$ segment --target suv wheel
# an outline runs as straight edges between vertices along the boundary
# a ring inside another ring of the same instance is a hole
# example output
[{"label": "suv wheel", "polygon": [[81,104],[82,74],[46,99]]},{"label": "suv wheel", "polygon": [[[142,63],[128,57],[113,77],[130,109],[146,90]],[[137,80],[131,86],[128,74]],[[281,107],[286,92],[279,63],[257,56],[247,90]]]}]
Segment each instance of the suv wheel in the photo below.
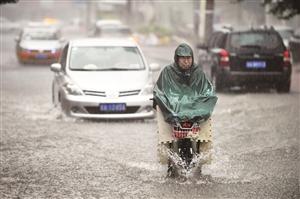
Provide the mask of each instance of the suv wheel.
[{"label": "suv wheel", "polygon": [[283,93],[288,93],[290,90],[290,79],[289,81],[279,82],[276,87],[277,91]]}]

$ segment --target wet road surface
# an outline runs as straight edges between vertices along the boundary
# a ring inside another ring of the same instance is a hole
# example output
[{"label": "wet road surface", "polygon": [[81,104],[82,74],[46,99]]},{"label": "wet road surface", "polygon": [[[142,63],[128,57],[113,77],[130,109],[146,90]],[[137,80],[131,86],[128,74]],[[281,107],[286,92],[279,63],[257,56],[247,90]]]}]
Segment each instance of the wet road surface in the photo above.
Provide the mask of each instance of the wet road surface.
[{"label": "wet road surface", "polygon": [[[214,145],[213,154],[214,160],[212,164],[203,168],[203,176],[192,176],[183,182],[179,180],[166,178],[166,167],[158,164],[156,153],[156,119],[150,120],[120,120],[116,121],[94,120],[84,120],[65,117],[58,109],[53,107],[51,103],[51,81],[53,75],[48,66],[19,65],[16,60],[14,52],[13,37],[2,34],[1,47],[1,144],[0,153],[1,157],[0,176],[0,198],[176,198],[299,198],[299,131],[300,117],[299,66],[294,71],[291,93],[285,94],[279,94],[275,91],[245,92],[241,91],[218,94],[219,99],[213,117],[213,129]],[[145,54],[149,62],[154,61],[164,64],[168,63],[165,57],[169,56],[172,47],[161,47],[156,50],[154,47],[144,47]]]}]

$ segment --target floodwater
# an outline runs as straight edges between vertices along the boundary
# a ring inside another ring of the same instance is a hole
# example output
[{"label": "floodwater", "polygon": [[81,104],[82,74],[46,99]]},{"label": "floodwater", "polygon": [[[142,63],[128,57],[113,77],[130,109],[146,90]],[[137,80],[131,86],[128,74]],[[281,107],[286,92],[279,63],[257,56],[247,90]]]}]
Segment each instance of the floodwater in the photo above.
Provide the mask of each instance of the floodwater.
[{"label": "floodwater", "polygon": [[[13,47],[5,46],[0,49],[4,56],[1,65],[1,137],[0,198],[173,198],[299,198],[299,126],[300,122],[299,107],[299,84],[293,79],[292,91],[287,94],[279,94],[274,91],[265,91],[251,92],[237,91],[226,93],[218,93],[219,100],[213,115],[213,135],[214,143],[212,164],[203,167],[202,176],[191,176],[185,181],[174,179],[166,178],[167,167],[159,164],[157,157],[157,128],[156,119],[148,120],[120,120],[116,121],[75,119],[66,117],[56,108],[51,103],[51,87],[52,73],[47,66],[24,66],[18,65],[14,57]],[[294,78],[299,77],[299,71],[294,70]],[[146,52],[153,49],[144,47]]]}]

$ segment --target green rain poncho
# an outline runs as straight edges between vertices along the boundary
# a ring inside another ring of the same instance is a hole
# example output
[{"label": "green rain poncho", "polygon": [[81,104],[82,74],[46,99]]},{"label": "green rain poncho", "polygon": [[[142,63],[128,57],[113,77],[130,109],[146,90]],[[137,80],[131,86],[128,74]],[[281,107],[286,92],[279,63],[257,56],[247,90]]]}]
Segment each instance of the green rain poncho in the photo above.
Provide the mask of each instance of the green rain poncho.
[{"label": "green rain poncho", "polygon": [[[181,44],[175,49],[174,63],[167,66],[163,69],[158,79],[154,88],[154,103],[158,105],[162,111],[165,121],[171,123],[176,121],[180,122],[188,120],[191,121],[196,121],[202,119],[208,119],[211,115],[217,100],[212,84],[209,81],[200,67],[194,64],[193,50],[186,44]],[[187,71],[183,71],[179,68],[177,60],[178,60],[178,56],[193,56],[193,66]]]}]

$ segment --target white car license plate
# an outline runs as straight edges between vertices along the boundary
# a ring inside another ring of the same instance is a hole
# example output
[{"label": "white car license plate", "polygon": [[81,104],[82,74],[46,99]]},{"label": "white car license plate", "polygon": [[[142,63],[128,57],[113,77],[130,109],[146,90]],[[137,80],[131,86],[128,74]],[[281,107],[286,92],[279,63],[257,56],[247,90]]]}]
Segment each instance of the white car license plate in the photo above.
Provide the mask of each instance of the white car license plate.
[{"label": "white car license plate", "polygon": [[126,104],[124,103],[101,103],[100,106],[100,111],[107,112],[122,112],[126,111]]}]

